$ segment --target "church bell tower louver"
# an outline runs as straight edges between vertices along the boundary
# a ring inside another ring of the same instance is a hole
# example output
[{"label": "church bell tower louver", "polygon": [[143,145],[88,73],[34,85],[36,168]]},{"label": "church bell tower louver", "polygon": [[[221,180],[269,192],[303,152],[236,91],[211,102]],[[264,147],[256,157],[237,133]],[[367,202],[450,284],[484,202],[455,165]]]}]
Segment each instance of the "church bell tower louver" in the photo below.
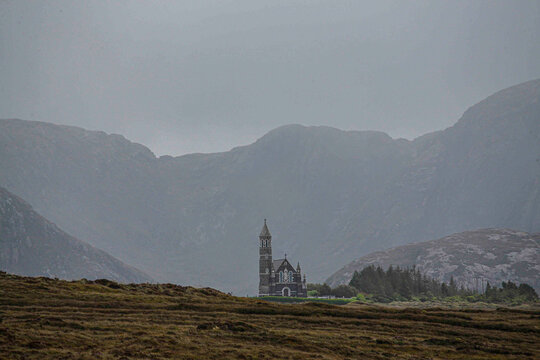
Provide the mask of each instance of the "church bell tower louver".
[{"label": "church bell tower louver", "polygon": [[259,236],[259,256],[260,254],[259,263],[259,296],[270,295],[270,287],[271,281],[270,281],[272,269],[272,252],[271,243],[272,237],[267,226],[265,218],[263,227]]}]

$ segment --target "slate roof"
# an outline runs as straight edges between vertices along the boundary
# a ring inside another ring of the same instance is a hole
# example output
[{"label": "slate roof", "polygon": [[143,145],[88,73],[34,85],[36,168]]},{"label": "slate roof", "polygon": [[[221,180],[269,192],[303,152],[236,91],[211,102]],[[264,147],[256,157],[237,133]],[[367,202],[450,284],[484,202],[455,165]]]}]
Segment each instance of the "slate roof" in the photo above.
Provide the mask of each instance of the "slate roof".
[{"label": "slate roof", "polygon": [[277,272],[278,269],[284,261],[286,259],[275,259],[277,260],[273,260],[273,264],[274,270],[276,270]]}]

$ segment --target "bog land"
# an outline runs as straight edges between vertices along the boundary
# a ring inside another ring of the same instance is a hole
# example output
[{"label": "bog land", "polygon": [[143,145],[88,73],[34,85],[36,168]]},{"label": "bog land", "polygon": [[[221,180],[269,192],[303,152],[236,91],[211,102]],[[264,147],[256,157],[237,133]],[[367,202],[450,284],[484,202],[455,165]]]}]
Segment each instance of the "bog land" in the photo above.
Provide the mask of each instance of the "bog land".
[{"label": "bog land", "polygon": [[370,359],[527,359],[540,358],[540,310],[536,307],[463,308],[388,306],[366,305],[352,303],[341,306],[322,303],[280,304],[253,298],[234,297],[208,288],[201,289],[165,284],[124,285],[105,280],[72,282],[43,278],[30,278],[0,273],[0,359],[169,359]]}]

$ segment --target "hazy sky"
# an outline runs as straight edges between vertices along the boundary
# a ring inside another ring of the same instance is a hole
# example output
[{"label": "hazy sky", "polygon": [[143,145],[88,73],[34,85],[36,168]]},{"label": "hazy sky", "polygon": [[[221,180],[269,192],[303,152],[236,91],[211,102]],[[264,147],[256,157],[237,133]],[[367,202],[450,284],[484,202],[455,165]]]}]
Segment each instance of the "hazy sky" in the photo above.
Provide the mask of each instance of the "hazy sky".
[{"label": "hazy sky", "polygon": [[328,125],[343,129],[382,130],[394,137],[413,137],[452,125],[469,106],[498,90],[540,76],[540,1],[325,1],[118,1],[18,1],[0,1],[0,118],[17,118],[73,125],[119,134],[148,146],[158,155],[222,151],[251,142],[273,128],[285,124]]}]

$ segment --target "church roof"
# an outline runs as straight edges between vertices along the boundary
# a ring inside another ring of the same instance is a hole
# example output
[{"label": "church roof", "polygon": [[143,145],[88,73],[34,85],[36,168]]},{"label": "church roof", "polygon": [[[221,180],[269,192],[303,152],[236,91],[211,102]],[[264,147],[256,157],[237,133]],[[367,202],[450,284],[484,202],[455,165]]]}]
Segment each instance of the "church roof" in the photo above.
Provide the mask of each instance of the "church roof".
[{"label": "church roof", "polygon": [[260,237],[270,237],[271,235],[268,228],[266,223],[266,219],[264,219],[264,224],[260,234]]}]

